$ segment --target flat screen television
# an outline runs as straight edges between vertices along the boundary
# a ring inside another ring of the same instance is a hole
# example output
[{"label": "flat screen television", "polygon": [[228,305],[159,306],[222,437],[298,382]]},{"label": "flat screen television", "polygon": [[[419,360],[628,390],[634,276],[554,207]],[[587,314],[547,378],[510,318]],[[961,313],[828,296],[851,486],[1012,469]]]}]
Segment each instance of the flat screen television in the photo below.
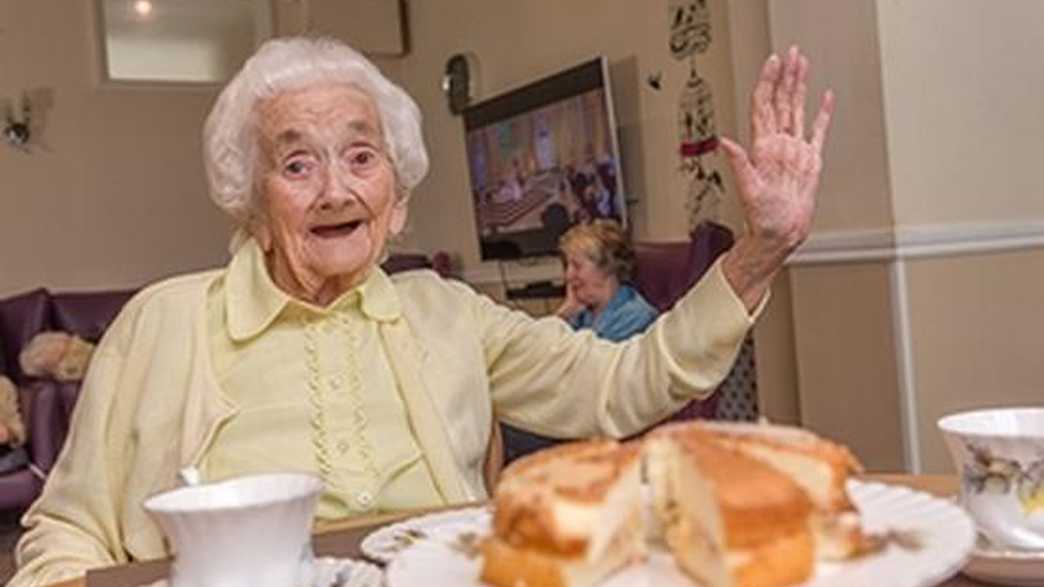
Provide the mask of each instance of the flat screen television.
[{"label": "flat screen television", "polygon": [[574,224],[597,218],[614,218],[626,226],[626,205],[607,59],[601,56],[468,107],[463,113],[472,200],[482,260],[503,260],[556,254],[559,237]]}]

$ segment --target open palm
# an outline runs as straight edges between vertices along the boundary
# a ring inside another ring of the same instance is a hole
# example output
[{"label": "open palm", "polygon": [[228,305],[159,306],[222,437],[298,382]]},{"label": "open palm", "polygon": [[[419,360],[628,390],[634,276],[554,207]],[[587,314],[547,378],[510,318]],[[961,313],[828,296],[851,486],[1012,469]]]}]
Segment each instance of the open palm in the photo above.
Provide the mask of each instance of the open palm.
[{"label": "open palm", "polygon": [[825,92],[817,115],[813,123],[811,137],[806,137],[804,114],[807,89],[808,60],[793,46],[783,61],[774,55],[766,61],[752,96],[752,145],[750,154],[734,141],[723,138],[722,142],[737,180],[739,194],[750,234],[783,258],[807,238],[811,226],[817,189],[822,166],[821,154],[834,107],[833,92]]}]

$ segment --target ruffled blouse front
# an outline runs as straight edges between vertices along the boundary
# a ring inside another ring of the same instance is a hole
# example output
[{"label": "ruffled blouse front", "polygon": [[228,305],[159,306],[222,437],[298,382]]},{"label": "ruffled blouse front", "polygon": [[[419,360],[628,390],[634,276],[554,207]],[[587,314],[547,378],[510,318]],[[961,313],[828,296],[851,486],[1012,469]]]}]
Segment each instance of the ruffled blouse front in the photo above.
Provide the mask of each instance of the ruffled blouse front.
[{"label": "ruffled blouse front", "polygon": [[291,298],[273,283],[265,267],[263,255],[254,242],[241,247],[225,280],[212,289],[207,299],[213,361],[219,386],[239,411],[219,428],[200,466],[208,481],[257,472],[294,471],[317,473],[326,483],[316,514],[319,519],[334,519],[377,510],[393,510],[443,503],[412,430],[401,394],[377,331],[379,321],[397,319],[401,311],[395,290],[384,273],[376,268],[364,282],[323,309]]}]

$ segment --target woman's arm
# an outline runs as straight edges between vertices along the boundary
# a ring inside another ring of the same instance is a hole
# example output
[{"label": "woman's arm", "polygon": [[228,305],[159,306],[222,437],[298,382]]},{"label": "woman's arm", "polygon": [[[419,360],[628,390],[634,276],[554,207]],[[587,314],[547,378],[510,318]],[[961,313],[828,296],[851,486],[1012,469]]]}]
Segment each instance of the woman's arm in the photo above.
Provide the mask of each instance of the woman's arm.
[{"label": "woman's arm", "polygon": [[557,318],[534,319],[476,295],[473,310],[482,343],[493,401],[498,416],[510,424],[552,437],[625,436],[636,433],[681,408],[690,398],[709,393],[727,374],[753,319],[731,288],[717,263],[691,291],[644,333],[619,344],[597,338],[592,330],[575,331]]}]

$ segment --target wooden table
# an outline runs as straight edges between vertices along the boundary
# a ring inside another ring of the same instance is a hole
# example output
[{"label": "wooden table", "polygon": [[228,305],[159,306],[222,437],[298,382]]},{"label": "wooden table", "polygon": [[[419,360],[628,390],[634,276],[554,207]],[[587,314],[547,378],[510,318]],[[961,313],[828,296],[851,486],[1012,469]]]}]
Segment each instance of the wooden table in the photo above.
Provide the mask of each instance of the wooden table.
[{"label": "wooden table", "polygon": [[[375,529],[394,521],[409,517],[409,513],[353,519],[321,526],[314,537],[315,550],[319,556],[360,557],[359,544],[364,537]],[[86,580],[76,579],[57,584],[51,587],[135,587],[164,578],[170,561],[163,560],[129,564],[90,572]],[[907,486],[939,496],[950,496],[956,493],[957,486],[956,479],[951,476],[884,474],[866,475],[867,480]],[[972,580],[962,575],[958,575],[943,583],[938,587],[980,587],[987,584]]]}]

